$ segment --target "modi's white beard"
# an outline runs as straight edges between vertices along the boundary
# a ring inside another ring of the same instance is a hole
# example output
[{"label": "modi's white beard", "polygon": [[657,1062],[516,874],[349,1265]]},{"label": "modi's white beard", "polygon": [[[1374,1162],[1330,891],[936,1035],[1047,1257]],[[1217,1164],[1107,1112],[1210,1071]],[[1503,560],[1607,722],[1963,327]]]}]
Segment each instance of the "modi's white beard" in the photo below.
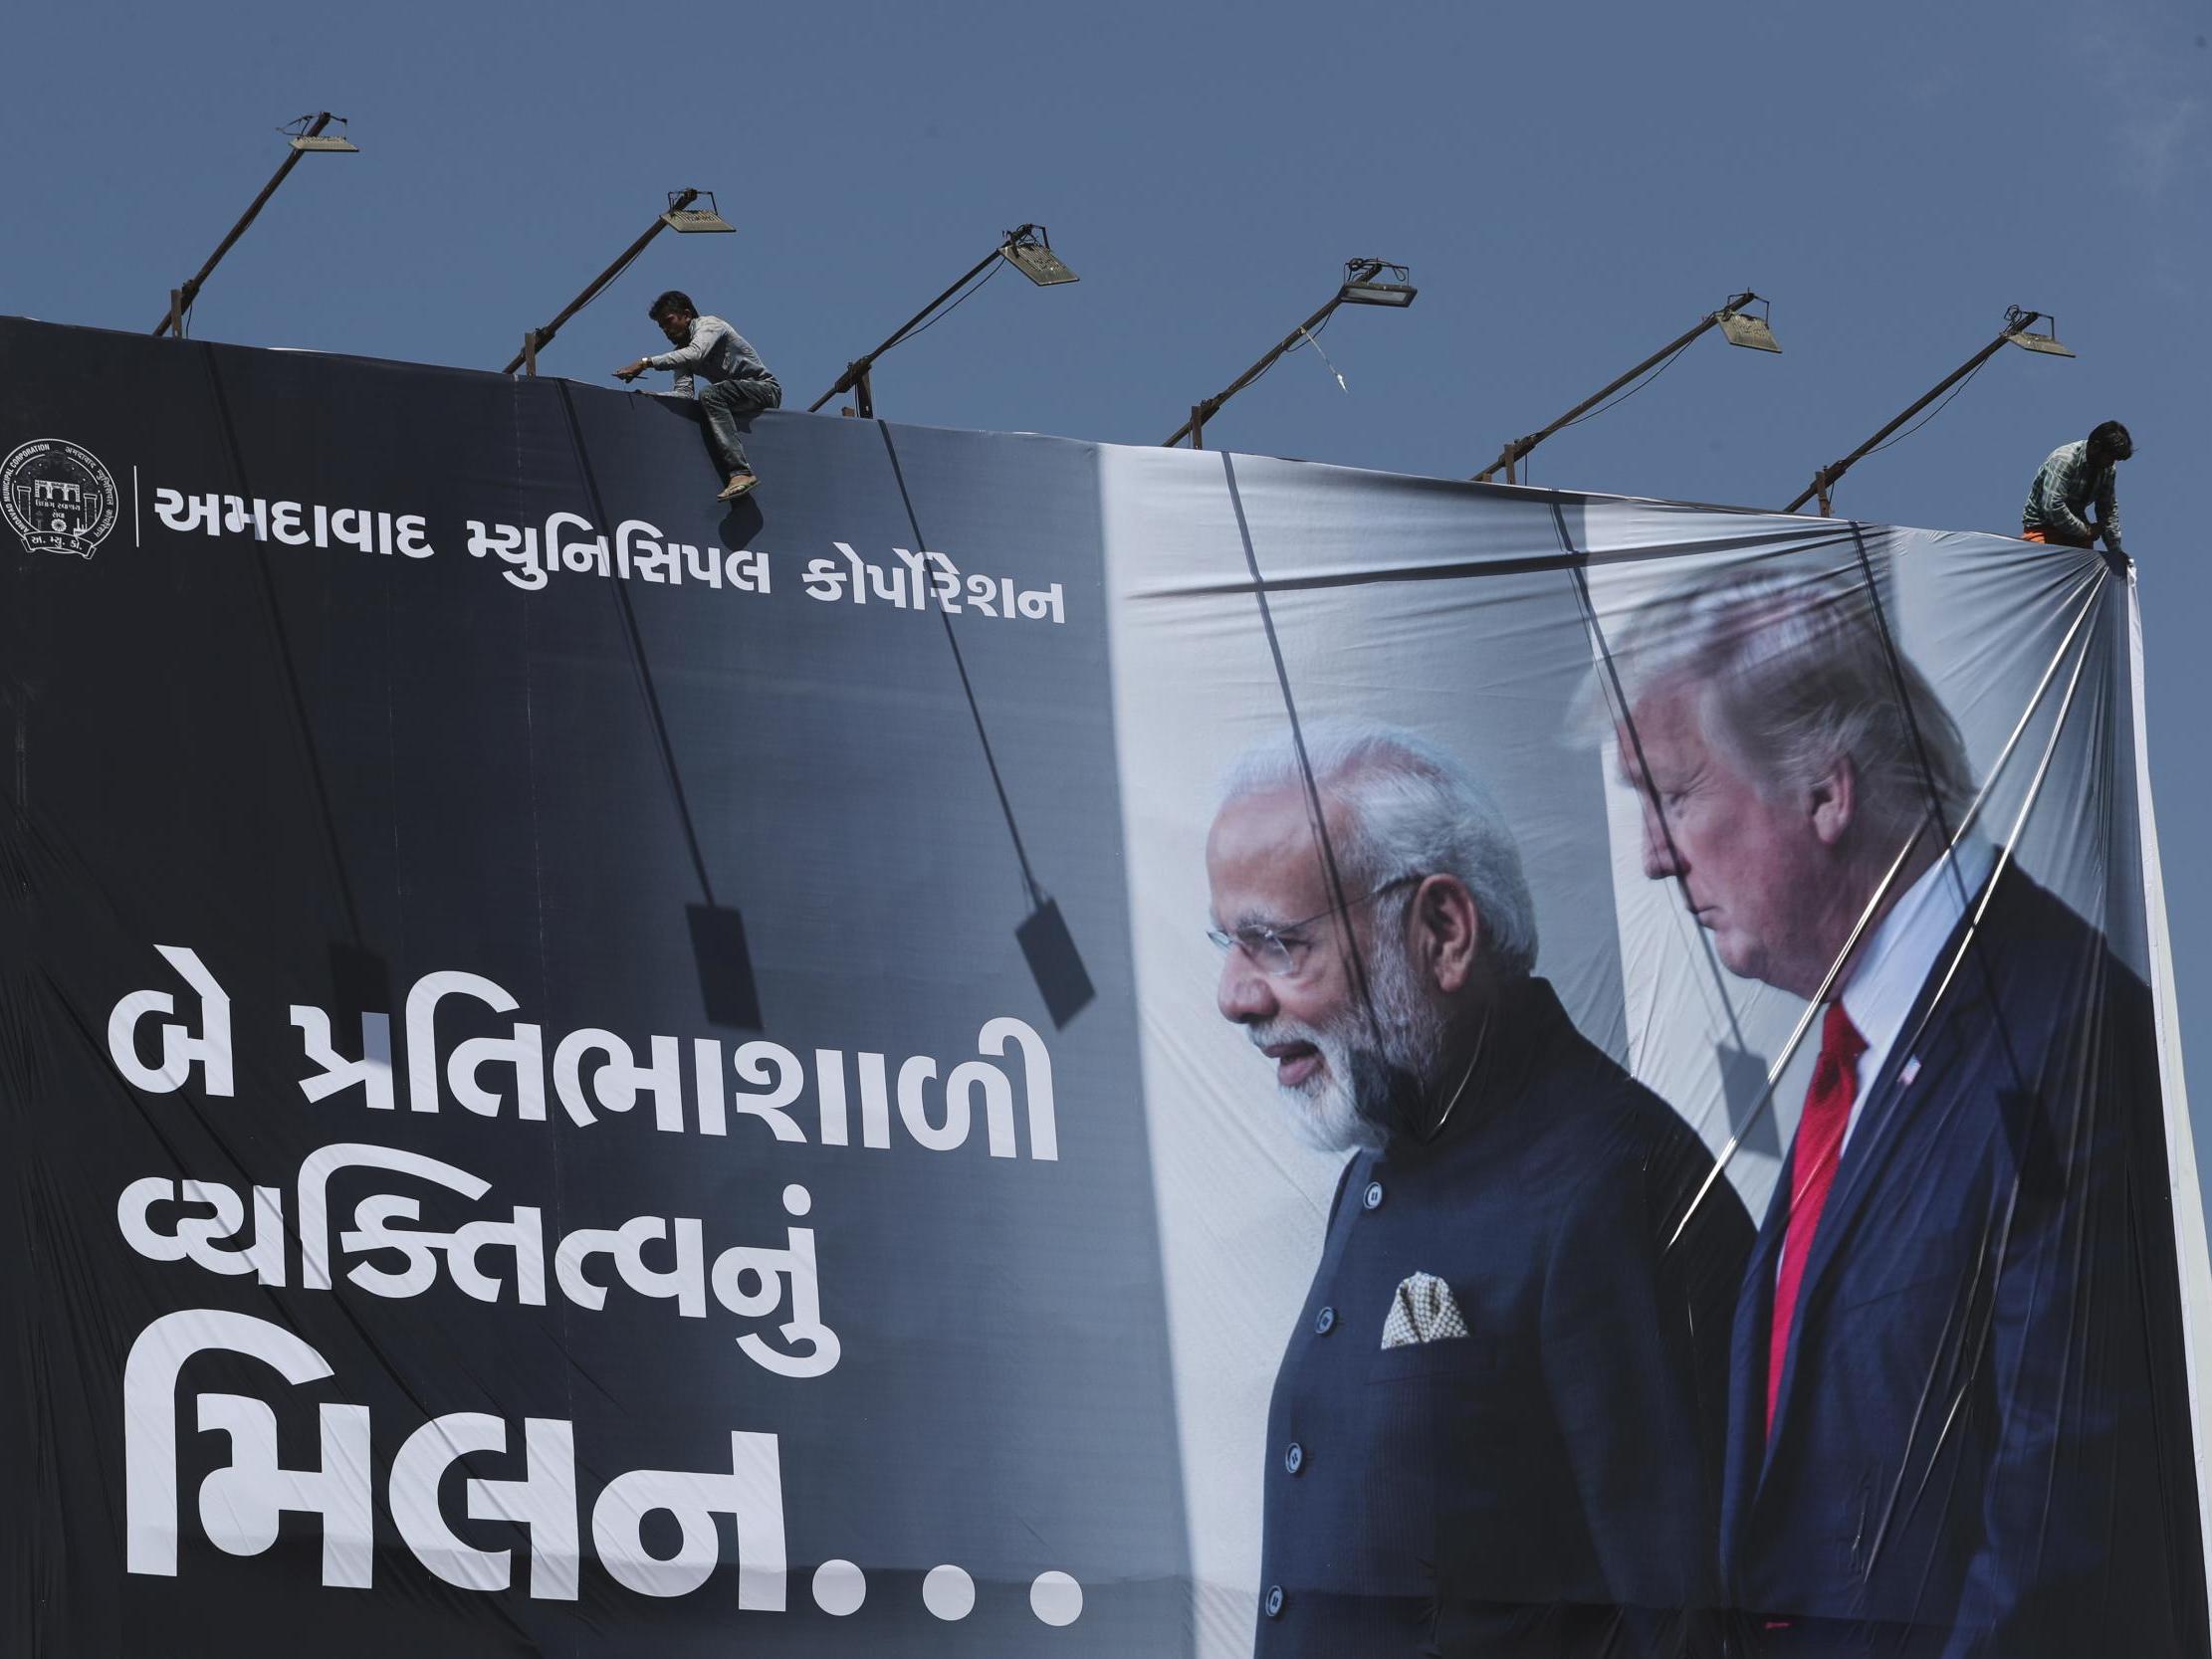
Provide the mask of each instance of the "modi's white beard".
[{"label": "modi's white beard", "polygon": [[1416,979],[1409,952],[1385,947],[1366,965],[1373,1023],[1356,995],[1328,1021],[1312,1025],[1284,1016],[1247,1029],[1255,1048],[1299,1040],[1313,1044],[1323,1058],[1322,1068],[1302,1085],[1279,1087],[1299,1139],[1327,1153],[1382,1147],[1391,1127],[1366,1115],[1355,1091],[1353,1055],[1363,1050],[1387,1066],[1415,1079],[1425,1091],[1433,1089],[1445,1025],[1443,1012]]}]

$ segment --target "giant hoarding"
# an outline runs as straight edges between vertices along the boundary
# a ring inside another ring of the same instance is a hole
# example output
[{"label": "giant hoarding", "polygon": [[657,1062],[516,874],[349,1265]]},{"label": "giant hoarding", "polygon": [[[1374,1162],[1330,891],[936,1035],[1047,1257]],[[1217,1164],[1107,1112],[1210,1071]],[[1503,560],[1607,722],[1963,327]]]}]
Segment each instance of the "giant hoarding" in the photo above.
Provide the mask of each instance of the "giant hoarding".
[{"label": "giant hoarding", "polygon": [[2131,574],[2087,551],[1259,461],[770,414],[751,434],[761,489],[721,505],[689,405],[640,393],[0,323],[8,767],[0,772],[0,1097],[15,1247],[0,1283],[15,1351],[0,1402],[10,1512],[8,1651],[65,1654],[1242,1654],[2207,1651],[2194,1420],[2205,1264],[2144,780]]}]

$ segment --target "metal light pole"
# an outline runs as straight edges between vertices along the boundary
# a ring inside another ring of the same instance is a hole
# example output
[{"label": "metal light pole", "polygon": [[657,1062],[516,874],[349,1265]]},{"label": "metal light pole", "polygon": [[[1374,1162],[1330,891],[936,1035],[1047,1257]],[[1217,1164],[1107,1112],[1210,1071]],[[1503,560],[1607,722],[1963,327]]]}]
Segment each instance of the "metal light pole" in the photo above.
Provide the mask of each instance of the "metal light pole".
[{"label": "metal light pole", "polygon": [[836,382],[808,406],[808,412],[817,412],[836,397],[848,392],[856,393],[853,413],[864,419],[873,419],[872,368],[880,356],[916,333],[978,278],[1002,257],[1038,286],[1058,286],[1080,280],[1051,250],[1044,227],[1028,222],[1004,235],[999,244],[877,346],[849,363]]},{"label": "metal light pole", "polygon": [[1833,488],[1854,464],[1871,453],[1919,412],[1978,369],[2008,341],[2037,353],[2071,357],[2078,355],[2056,339],[2054,318],[2048,333],[2036,334],[2027,331],[2045,314],[2013,306],[2007,309],[2005,325],[1997,336],[1847,456],[1816,472],[1809,486],[1780,511],[1794,514],[1808,501],[1817,498],[1818,514],[1829,517]]},{"label": "metal light pole", "polygon": [[705,192],[713,202],[712,193],[690,188],[668,194],[668,208],[618,258],[588,284],[582,292],[545,326],[525,332],[522,348],[501,370],[512,376],[520,367],[530,377],[537,376],[537,353],[553,340],[559,328],[627,268],[663,229],[673,229],[680,234],[731,233],[736,228],[722,219],[714,208],[694,209],[691,205]]},{"label": "metal light pole", "polygon": [[1708,329],[1719,325],[1731,344],[1773,352],[1780,352],[1766,317],[1747,315],[1742,309],[1762,298],[1746,290],[1726,302],[1723,307],[1540,430],[1507,443],[1490,466],[1472,477],[1475,482],[1487,482],[1502,469],[1507,484],[1515,483],[1518,464],[1544,440],[1577,421],[1650,370],[1681,351]]},{"label": "metal light pole", "polygon": [[[1192,406],[1190,418],[1164,441],[1161,447],[1174,447],[1188,436],[1194,448],[1203,448],[1203,428],[1228,400],[1259,377],[1302,338],[1308,338],[1344,304],[1377,305],[1403,309],[1411,304],[1417,292],[1406,280],[1408,268],[1378,259],[1364,258],[1346,262],[1344,281],[1334,296],[1219,393]],[[1378,283],[1375,279],[1387,269],[1397,278],[1392,283]]]},{"label": "metal light pole", "polygon": [[252,203],[198,271],[180,287],[170,291],[168,310],[150,332],[156,337],[174,331],[181,338],[183,314],[191,308],[215,267],[245,232],[303,156],[310,153],[357,153],[357,146],[342,136],[324,134],[332,120],[345,121],[326,110],[292,123],[303,129],[291,135],[288,155]]}]

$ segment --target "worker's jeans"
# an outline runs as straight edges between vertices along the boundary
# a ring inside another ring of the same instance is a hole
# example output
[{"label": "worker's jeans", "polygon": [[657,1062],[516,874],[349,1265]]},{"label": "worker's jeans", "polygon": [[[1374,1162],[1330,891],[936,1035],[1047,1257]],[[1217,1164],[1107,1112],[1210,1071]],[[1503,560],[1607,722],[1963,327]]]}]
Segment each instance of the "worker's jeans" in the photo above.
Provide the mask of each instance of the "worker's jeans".
[{"label": "worker's jeans", "polygon": [[781,392],[778,382],[771,375],[750,378],[734,378],[706,386],[697,395],[706,446],[717,466],[721,480],[752,472],[740,433],[756,413],[780,406]]}]

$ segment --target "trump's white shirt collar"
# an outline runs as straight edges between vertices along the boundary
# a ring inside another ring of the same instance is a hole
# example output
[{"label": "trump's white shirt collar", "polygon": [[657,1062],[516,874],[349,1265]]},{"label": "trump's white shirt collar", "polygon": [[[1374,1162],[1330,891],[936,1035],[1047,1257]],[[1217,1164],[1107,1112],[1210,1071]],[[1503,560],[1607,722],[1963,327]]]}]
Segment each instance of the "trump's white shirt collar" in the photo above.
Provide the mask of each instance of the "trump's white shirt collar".
[{"label": "trump's white shirt collar", "polygon": [[1853,967],[1841,997],[1846,1014],[1868,1045],[1858,1064],[1858,1086],[1841,1151],[1848,1148],[1874,1086],[1900,1037],[1924,983],[1960,920],[1988,879],[1996,859],[1993,847],[1978,838],[1969,838],[1919,877],[1877,926]]}]

